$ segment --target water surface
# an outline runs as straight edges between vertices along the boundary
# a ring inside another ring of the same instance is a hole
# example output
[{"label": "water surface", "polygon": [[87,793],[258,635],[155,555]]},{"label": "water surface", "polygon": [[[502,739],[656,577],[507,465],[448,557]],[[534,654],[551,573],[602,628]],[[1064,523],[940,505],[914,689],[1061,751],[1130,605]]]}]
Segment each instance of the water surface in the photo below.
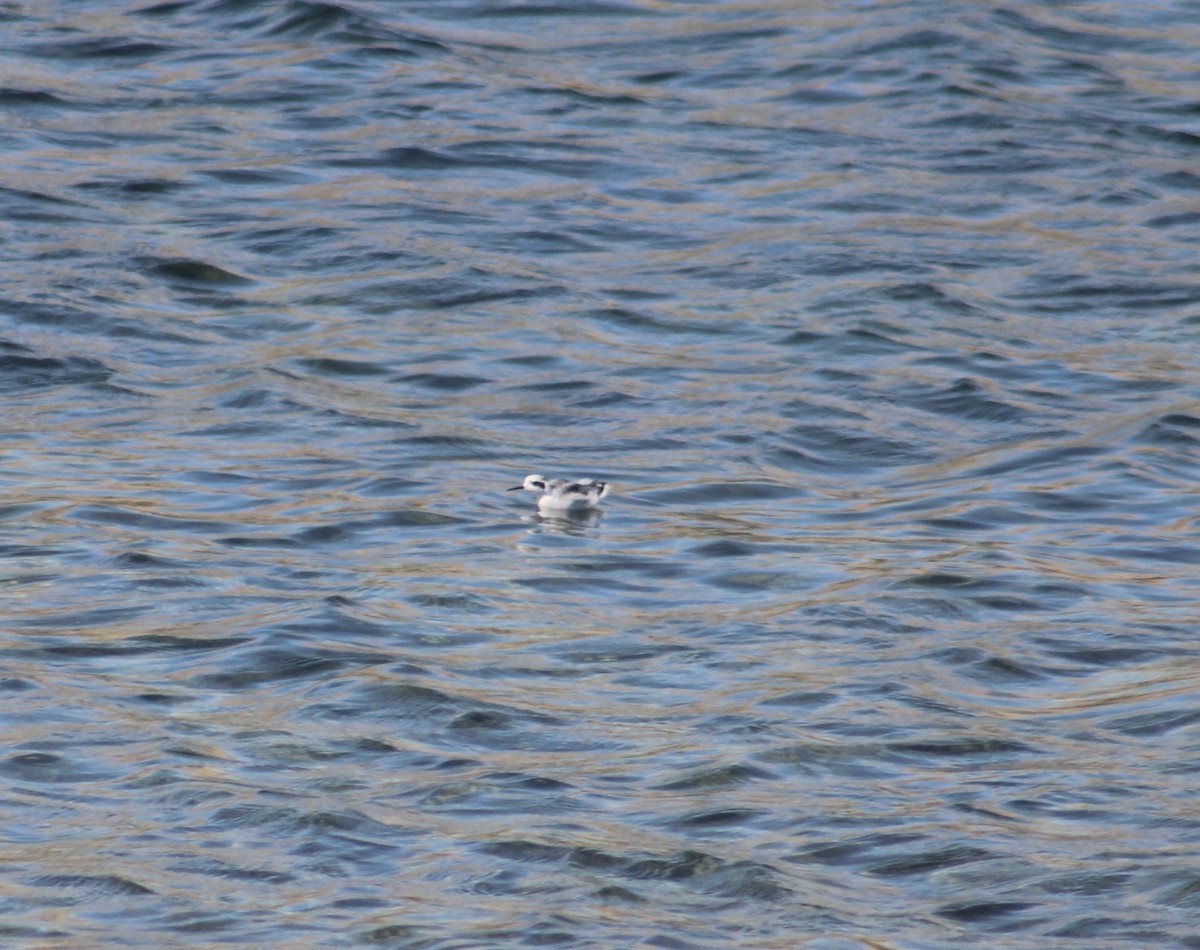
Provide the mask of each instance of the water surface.
[{"label": "water surface", "polygon": [[[13,4],[0,8],[0,274],[0,556],[3,863],[0,932],[11,946],[633,947],[686,948],[1196,947],[1200,656],[1196,645],[1200,182],[1195,63],[1200,15],[1189,3],[587,3],[188,2]],[[605,477],[616,490],[593,518],[543,519],[512,485],[531,472]]]}]

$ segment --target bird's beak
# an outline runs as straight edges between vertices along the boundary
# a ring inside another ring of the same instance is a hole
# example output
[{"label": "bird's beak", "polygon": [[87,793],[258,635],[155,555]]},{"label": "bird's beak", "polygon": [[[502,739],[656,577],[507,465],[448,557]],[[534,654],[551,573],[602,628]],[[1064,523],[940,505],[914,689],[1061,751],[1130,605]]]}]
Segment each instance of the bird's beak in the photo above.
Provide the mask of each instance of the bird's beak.
[{"label": "bird's beak", "polygon": [[505,490],[508,491],[522,490],[524,487],[523,485],[519,485]]}]

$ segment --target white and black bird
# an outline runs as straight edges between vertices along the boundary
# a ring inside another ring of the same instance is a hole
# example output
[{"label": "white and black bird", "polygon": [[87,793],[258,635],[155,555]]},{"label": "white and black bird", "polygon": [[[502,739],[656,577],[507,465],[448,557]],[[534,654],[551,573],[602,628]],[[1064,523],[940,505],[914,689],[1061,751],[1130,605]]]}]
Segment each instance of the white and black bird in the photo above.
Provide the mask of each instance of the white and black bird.
[{"label": "white and black bird", "polygon": [[539,473],[526,476],[522,484],[509,489],[509,491],[523,490],[540,493],[537,503],[540,512],[577,512],[594,509],[609,492],[609,483],[594,479],[585,479],[575,480],[563,478],[549,479]]}]

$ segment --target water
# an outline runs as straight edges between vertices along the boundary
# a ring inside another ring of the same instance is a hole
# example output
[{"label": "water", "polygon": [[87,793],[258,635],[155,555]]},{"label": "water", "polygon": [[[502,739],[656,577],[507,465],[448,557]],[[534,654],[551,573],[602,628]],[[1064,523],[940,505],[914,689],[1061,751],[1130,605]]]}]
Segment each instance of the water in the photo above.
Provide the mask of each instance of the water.
[{"label": "water", "polygon": [[[1195,92],[1200,15],[1191,3],[518,3],[9,3],[1,8],[0,315],[2,861],[0,927],[6,947],[268,946],[773,948],[1199,947],[1197,547],[1200,131]],[[595,518],[544,521],[511,485],[533,472],[611,479],[615,492]]]}]

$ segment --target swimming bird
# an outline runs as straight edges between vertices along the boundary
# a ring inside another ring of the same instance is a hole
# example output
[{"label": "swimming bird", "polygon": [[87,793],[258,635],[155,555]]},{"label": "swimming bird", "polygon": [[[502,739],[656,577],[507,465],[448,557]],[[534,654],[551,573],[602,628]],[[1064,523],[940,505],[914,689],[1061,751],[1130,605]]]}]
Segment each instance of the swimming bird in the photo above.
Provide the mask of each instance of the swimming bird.
[{"label": "swimming bird", "polygon": [[609,483],[593,479],[574,480],[563,478],[549,479],[539,474],[532,474],[527,476],[522,484],[509,489],[507,491],[526,490],[540,493],[537,503],[540,512],[576,512],[594,509],[600,500],[609,493]]}]

